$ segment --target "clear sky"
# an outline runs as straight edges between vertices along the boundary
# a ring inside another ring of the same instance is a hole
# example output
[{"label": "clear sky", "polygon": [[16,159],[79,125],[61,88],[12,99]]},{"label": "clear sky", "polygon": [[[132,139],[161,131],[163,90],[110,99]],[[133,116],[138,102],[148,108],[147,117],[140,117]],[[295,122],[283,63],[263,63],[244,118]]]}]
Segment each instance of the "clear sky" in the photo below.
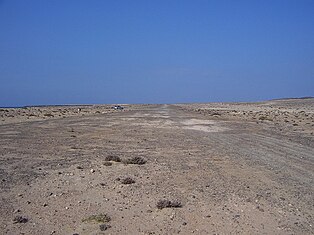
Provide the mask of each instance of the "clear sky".
[{"label": "clear sky", "polygon": [[314,96],[314,0],[148,0],[16,0],[0,0],[0,106],[14,106],[48,104],[109,103],[165,103],[188,102],[242,101],[253,101],[284,97]]}]

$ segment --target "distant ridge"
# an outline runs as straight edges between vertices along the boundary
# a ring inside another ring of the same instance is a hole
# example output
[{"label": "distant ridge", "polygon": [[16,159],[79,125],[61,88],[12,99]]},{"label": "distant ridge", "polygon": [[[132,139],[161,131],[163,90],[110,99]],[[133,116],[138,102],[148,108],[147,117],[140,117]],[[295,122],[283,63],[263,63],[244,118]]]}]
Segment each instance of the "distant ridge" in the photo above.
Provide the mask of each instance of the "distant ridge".
[{"label": "distant ridge", "polygon": [[282,100],[287,100],[296,99],[294,100],[303,99],[313,99],[314,97],[310,96],[306,96],[308,97],[292,97],[288,98],[290,97],[286,98],[283,98],[271,99],[271,101]]},{"label": "distant ridge", "polygon": [[79,106],[89,106],[102,105],[100,104],[58,104],[54,105],[53,104],[49,105],[34,105],[18,106],[1,106],[0,108],[35,108],[39,107],[37,108],[44,107],[55,107],[72,106],[76,107]]}]

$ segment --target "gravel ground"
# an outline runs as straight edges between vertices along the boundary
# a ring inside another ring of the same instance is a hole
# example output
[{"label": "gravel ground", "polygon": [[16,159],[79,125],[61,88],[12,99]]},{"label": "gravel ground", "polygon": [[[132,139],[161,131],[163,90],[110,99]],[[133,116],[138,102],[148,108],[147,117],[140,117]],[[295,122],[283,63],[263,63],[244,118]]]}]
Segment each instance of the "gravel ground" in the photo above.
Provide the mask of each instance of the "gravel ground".
[{"label": "gravel ground", "polygon": [[193,234],[314,234],[314,195],[314,174],[313,117],[313,100],[272,101],[267,103],[154,105],[139,105],[121,112],[88,112],[84,115],[73,115],[57,118],[26,120],[15,114],[14,122],[5,117],[0,125],[0,180],[1,186],[0,217],[0,234]]}]

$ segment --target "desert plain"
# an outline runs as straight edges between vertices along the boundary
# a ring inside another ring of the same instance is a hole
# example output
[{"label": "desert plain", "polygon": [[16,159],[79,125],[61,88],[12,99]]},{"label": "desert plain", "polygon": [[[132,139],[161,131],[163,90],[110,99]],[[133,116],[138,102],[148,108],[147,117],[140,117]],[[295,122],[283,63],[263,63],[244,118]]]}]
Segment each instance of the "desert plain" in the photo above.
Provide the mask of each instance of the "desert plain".
[{"label": "desert plain", "polygon": [[314,234],[314,98],[276,100],[252,103],[224,103],[137,105],[122,105],[124,110],[115,110],[109,105],[27,107],[21,108],[0,108],[0,217],[0,234],[80,234],[287,234]]}]

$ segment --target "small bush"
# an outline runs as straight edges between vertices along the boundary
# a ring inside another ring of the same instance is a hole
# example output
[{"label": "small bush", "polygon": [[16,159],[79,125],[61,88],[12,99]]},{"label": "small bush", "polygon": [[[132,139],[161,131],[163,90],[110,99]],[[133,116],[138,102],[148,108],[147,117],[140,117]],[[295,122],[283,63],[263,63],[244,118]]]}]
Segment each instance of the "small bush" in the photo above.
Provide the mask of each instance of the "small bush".
[{"label": "small bush", "polygon": [[131,179],[133,178],[127,177],[121,180],[122,185],[123,184],[131,184],[135,183],[135,180]]},{"label": "small bush", "polygon": [[135,164],[142,165],[146,163],[147,162],[146,159],[145,159],[141,157],[133,157],[128,159],[127,159],[123,161],[125,164]]},{"label": "small bush", "polygon": [[181,203],[177,201],[173,201],[162,199],[163,200],[159,200],[157,203],[157,207],[158,209],[169,208],[178,208],[182,207],[182,204]]},{"label": "small bush", "polygon": [[264,116],[260,116],[259,119],[260,120],[264,121],[263,120],[269,121],[273,121],[273,119],[269,117]]},{"label": "small bush", "polygon": [[101,231],[104,231],[110,228],[111,228],[111,226],[106,224],[101,224],[99,227]]},{"label": "small bush", "polygon": [[121,161],[120,157],[116,156],[108,155],[110,156],[106,156],[105,161],[108,161],[121,162]]},{"label": "small bush", "polygon": [[109,222],[111,221],[111,217],[106,214],[100,214],[98,215],[94,215],[88,217],[88,218],[81,220],[84,222],[89,222],[104,223]]},{"label": "small bush", "polygon": [[110,162],[104,162],[103,165],[106,166],[112,166],[112,163]]},{"label": "small bush", "polygon": [[28,221],[28,219],[24,217],[20,216],[17,216],[13,219],[13,223],[27,223]]}]

